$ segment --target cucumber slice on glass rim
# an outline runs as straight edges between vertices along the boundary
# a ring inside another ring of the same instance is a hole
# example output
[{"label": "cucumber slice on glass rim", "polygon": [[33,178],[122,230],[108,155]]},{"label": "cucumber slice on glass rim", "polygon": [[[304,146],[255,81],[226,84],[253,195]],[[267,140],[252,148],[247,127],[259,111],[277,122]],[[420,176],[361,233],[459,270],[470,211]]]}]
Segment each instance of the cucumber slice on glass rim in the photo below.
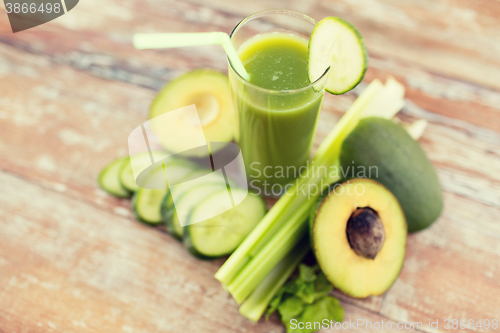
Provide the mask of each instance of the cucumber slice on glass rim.
[{"label": "cucumber slice on glass rim", "polygon": [[367,69],[368,63],[368,55],[363,38],[356,28],[351,24],[338,17],[327,17],[320,21],[314,29],[311,35],[308,46],[308,64],[309,78],[311,82],[315,81],[330,67],[328,75],[328,81],[326,85],[325,90],[332,94],[343,94],[353,89],[363,78]]}]

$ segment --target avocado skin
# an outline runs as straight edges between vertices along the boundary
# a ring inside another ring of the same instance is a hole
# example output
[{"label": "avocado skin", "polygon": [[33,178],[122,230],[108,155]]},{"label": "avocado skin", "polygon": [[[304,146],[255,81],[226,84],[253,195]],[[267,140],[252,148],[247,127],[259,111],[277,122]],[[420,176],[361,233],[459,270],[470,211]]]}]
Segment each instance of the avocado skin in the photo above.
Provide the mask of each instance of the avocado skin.
[{"label": "avocado skin", "polygon": [[415,232],[430,226],[441,214],[443,207],[443,199],[442,190],[435,169],[422,148],[407,132],[404,128],[390,120],[377,117],[369,117],[361,120],[353,131],[347,136],[342,145],[340,157],[340,164],[345,171],[347,167],[355,167],[356,173],[364,167],[369,178],[369,167],[377,166],[378,170],[378,178],[376,173],[372,174],[371,178],[382,184],[392,192],[401,204],[407,221],[409,232]]}]

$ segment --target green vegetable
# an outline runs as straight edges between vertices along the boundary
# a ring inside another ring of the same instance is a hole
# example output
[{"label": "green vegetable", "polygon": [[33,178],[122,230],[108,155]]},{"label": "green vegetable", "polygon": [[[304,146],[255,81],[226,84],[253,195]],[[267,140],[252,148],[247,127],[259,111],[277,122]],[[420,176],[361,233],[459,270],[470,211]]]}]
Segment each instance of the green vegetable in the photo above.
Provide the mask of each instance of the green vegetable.
[{"label": "green vegetable", "polygon": [[[193,207],[189,217],[190,224],[185,227],[183,239],[185,245],[192,254],[201,258],[215,258],[230,254],[242,241],[262,218],[266,211],[266,207],[265,203],[261,197],[237,188],[231,188],[230,193],[226,187],[221,190],[220,187],[194,207]],[[230,195],[234,198],[245,198],[234,206]],[[207,216],[214,216],[207,219]]]},{"label": "green vegetable", "polygon": [[[339,165],[340,148],[344,139],[356,126],[360,119],[374,115],[392,118],[403,105],[404,88],[394,79],[389,79],[384,87],[379,80],[374,80],[356,100],[319,147],[308,170],[294,183],[228,259],[215,276],[233,296],[239,302],[243,302],[272,271],[276,264],[288,255],[303,238],[307,233],[307,218],[311,208],[319,194],[307,190],[338,181],[340,177],[330,174],[321,174],[317,171],[322,166],[328,168]],[[255,318],[255,312],[248,309],[244,313],[252,313]]]},{"label": "green vegetable", "polygon": [[[337,322],[341,322],[344,314],[343,309],[336,298],[329,296],[325,296],[316,302],[310,305],[306,306],[304,311],[300,317],[297,321],[307,323],[322,323],[323,319],[333,320]],[[306,324],[305,329],[293,329],[287,326],[287,333],[310,333],[318,331],[314,327],[310,327]]]},{"label": "green vegetable", "polygon": [[[164,198],[161,204],[160,211],[161,216],[162,220],[165,224],[167,230],[171,235],[180,240],[182,239],[183,231],[182,227],[178,223],[174,225],[174,218],[176,214],[173,197],[170,189],[168,189]],[[191,182],[186,182],[177,185],[176,189],[176,193],[180,196],[186,192],[190,190],[198,184]],[[202,169],[200,170],[195,170],[185,177],[189,179],[194,179],[201,176],[205,175],[208,171]]]},{"label": "green vegetable", "polygon": [[321,322],[325,319],[341,322],[343,318],[343,310],[337,299],[327,294],[332,290],[332,286],[321,271],[318,265],[311,267],[301,264],[299,267],[299,275],[280,288],[270,303],[266,318],[271,314],[277,310],[281,319],[287,328],[287,332],[293,333],[304,332],[315,332],[315,329],[292,329],[289,322],[293,319],[303,322]]},{"label": "green vegetable", "polygon": [[136,219],[147,224],[153,224],[155,225],[161,223],[161,217],[159,212],[161,200],[165,195],[167,189],[149,189],[139,188],[139,190],[133,195],[132,200],[132,210]]},{"label": "green vegetable", "polygon": [[130,197],[131,193],[125,188],[121,184],[119,178],[119,174],[122,166],[128,163],[128,157],[121,157],[110,162],[100,173],[98,179],[99,184],[102,189],[108,193],[120,198]]},{"label": "green vegetable", "polygon": [[198,204],[207,197],[217,191],[225,187],[219,183],[208,183],[204,184],[197,184],[196,187],[190,189],[178,197],[174,207],[174,204],[172,200],[172,210],[174,210],[171,220],[167,225],[167,229],[175,238],[178,234],[182,238],[184,231],[184,227],[181,226],[179,216],[187,217]]},{"label": "green vegetable", "polygon": [[357,126],[343,142],[340,160],[344,170],[352,168],[357,171],[376,167],[376,172],[366,172],[366,176],[377,181],[389,189],[398,200],[405,213],[409,232],[419,231],[431,225],[439,216],[443,208],[443,199],[442,192],[435,169],[422,148],[408,133],[403,127],[390,120],[375,117],[362,119]]},{"label": "green vegetable", "polygon": [[[183,229],[179,224],[174,203],[171,191],[169,189],[161,205],[161,213],[162,219],[166,226],[167,231],[173,236],[178,239],[182,239],[183,235]],[[186,177],[189,179],[194,179],[203,176],[206,183],[218,183],[220,180],[220,175],[216,173],[211,172],[211,170],[201,169],[194,171]],[[200,182],[185,182],[177,185],[175,190],[178,198],[195,188],[200,186]]]},{"label": "green vegetable", "polygon": [[160,207],[168,189],[168,185],[165,176],[165,172],[167,172],[172,182],[177,182],[183,179],[192,172],[195,167],[194,164],[185,160],[175,159],[170,159],[150,173],[145,181],[145,185],[148,187],[155,187],[159,185],[154,183],[163,179],[165,182],[165,188],[161,189],[149,188],[140,187],[134,194],[132,201],[132,209],[134,214],[139,221],[149,224],[158,224],[162,222]]},{"label": "green vegetable", "polygon": [[304,302],[300,298],[295,296],[291,296],[283,301],[282,303],[277,306],[281,318],[284,323],[288,322],[292,319],[298,317],[304,310]]},{"label": "green vegetable", "polygon": [[151,159],[152,155],[156,161],[168,157],[167,153],[160,151],[154,151],[150,152],[146,151],[131,156],[129,162],[123,164],[119,173],[120,182],[123,187],[132,192],[138,191],[139,187],[136,183],[133,168],[138,175],[141,172],[152,164]]},{"label": "green vegetable", "polygon": [[333,94],[342,94],[354,88],[363,78],[368,66],[368,55],[363,38],[356,28],[353,25],[338,17],[328,17],[321,20],[314,29],[309,40],[308,51],[308,68],[310,81],[313,82],[319,78],[326,70],[329,66],[328,81],[325,90]]},{"label": "green vegetable", "polygon": [[[240,313],[249,319],[256,322],[262,315],[273,297],[286,281],[306,254],[311,249],[308,242],[305,239],[298,243],[272,270],[265,278],[255,289],[245,301],[240,308]],[[277,300],[276,306],[279,305],[279,300]]]}]

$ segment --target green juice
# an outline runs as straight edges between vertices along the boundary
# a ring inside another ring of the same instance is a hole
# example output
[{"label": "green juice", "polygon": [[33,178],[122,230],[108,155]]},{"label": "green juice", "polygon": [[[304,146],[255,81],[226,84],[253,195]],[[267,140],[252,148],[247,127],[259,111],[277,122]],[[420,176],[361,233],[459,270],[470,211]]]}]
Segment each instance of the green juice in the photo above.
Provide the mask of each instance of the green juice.
[{"label": "green juice", "polygon": [[268,33],[253,37],[244,43],[237,51],[250,77],[250,84],[239,82],[230,76],[233,96],[237,110],[239,130],[236,137],[242,151],[249,183],[252,188],[265,189],[264,195],[277,195],[283,192],[284,186],[299,176],[301,166],[305,165],[309,157],[318,116],[324,94],[324,89],[315,89],[310,85],[307,69],[307,40],[294,35],[283,33]]}]

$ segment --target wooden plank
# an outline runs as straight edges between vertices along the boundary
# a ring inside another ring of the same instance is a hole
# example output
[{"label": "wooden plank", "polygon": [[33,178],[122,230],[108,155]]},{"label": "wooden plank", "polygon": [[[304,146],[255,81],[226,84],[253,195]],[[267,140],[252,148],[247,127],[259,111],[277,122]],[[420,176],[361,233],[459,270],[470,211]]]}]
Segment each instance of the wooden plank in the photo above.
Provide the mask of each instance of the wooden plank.
[{"label": "wooden plank", "polygon": [[370,66],[365,76],[365,81],[370,81],[376,78],[382,79],[390,75],[406,86],[406,98],[421,108],[436,114],[464,121],[470,124],[496,131],[500,128],[499,106],[500,100],[500,91],[483,88],[471,83],[462,82],[416,68],[411,64],[399,62],[389,58],[380,58],[370,57]]},{"label": "wooden plank", "polygon": [[[403,271],[393,287],[389,291],[383,301],[380,312],[384,316],[401,321],[424,321],[440,319],[440,332],[450,331],[444,328],[444,319],[466,320],[473,319],[476,324],[480,319],[497,319],[500,309],[500,281],[498,277],[500,273],[500,227],[497,222],[500,209],[494,209],[471,201],[456,195],[445,194],[445,210],[441,219],[427,230],[408,236],[407,255]],[[488,332],[480,329],[468,330],[454,329],[453,332]]]},{"label": "wooden plank", "polygon": [[130,132],[145,120],[148,106],[154,95],[152,91],[138,88],[117,82],[111,83],[84,73],[79,73],[68,67],[54,65],[42,58],[20,52],[12,54],[2,53],[1,89],[0,104],[0,130],[3,134],[0,140],[0,149],[10,158],[2,159],[0,168],[11,171],[41,182],[48,187],[94,203],[101,206],[108,206],[123,214],[129,214],[128,210],[119,208],[129,205],[128,201],[116,200],[96,188],[96,179],[101,168],[114,158],[128,154],[127,139]]},{"label": "wooden plank", "polygon": [[[0,181],[3,185],[0,191],[0,219],[4,221],[0,235],[0,285],[0,327],[7,332],[202,332],[283,332],[282,326],[274,316],[269,322],[251,323],[238,313],[238,306],[213,277],[223,260],[202,261],[191,256],[179,242],[164,234],[152,231],[149,227],[109,213],[67,196],[35,185],[11,175],[0,172]],[[388,319],[346,303],[344,307],[347,321],[361,318],[374,323]],[[370,332],[361,328],[360,332]]]},{"label": "wooden plank", "polygon": [[[334,323],[333,328],[323,329],[318,332],[322,333],[331,332],[350,332],[371,333],[379,331],[384,332],[389,332],[393,330],[397,331],[398,327],[404,327],[404,323],[388,319],[372,312],[361,309],[349,303],[342,303],[345,312],[342,329],[340,326],[336,327]],[[426,322],[421,325],[417,322],[408,322],[406,327],[409,327],[403,331],[411,333],[424,332]]]}]

